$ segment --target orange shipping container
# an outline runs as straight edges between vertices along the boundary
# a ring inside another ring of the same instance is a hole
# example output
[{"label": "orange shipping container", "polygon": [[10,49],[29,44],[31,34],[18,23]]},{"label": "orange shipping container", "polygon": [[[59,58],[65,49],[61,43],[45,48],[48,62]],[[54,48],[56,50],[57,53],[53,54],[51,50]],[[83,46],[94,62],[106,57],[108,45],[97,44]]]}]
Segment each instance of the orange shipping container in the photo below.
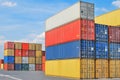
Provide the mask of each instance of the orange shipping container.
[{"label": "orange shipping container", "polygon": [[44,64],[46,60],[46,57],[44,56],[42,56],[42,63]]},{"label": "orange shipping container", "polygon": [[4,64],[4,70],[14,70],[14,64]]},{"label": "orange shipping container", "polygon": [[97,59],[96,62],[96,78],[108,78],[108,60],[102,59]]},{"label": "orange shipping container", "polygon": [[45,63],[42,63],[42,71],[46,72],[45,71]]}]

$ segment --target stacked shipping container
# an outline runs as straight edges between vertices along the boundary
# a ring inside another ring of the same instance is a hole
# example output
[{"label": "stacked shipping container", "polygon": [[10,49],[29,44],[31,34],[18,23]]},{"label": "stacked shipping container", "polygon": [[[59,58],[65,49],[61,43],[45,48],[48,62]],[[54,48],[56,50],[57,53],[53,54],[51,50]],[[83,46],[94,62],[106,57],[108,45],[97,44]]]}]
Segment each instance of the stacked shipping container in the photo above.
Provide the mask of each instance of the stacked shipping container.
[{"label": "stacked shipping container", "polygon": [[2,59],[0,59],[0,69],[3,69],[4,67],[4,60]]},{"label": "stacked shipping container", "polygon": [[4,45],[4,70],[14,70],[14,58],[15,60],[14,55],[14,43],[12,42],[6,42]]},{"label": "stacked shipping container", "polygon": [[45,71],[45,63],[46,59],[45,55],[45,51],[42,51],[42,71],[46,72]]},{"label": "stacked shipping container", "polygon": [[[41,44],[28,43],[12,42],[6,42],[4,46],[5,46],[4,56],[5,54],[4,61],[4,70],[24,70],[26,71],[31,70],[29,71],[41,70],[41,60],[42,52],[42,48]],[[40,54],[40,58],[39,56]],[[40,67],[38,66],[40,65]],[[39,65],[38,64],[39,62]]]},{"label": "stacked shipping container", "polygon": [[95,31],[96,29],[96,78],[108,78],[108,26],[99,24],[95,24],[95,29],[96,27]]},{"label": "stacked shipping container", "polygon": [[109,68],[110,74],[110,78],[120,78],[120,73],[119,75],[120,67],[120,36],[119,38],[120,32],[120,28],[119,27],[111,26],[109,28],[109,58],[110,58],[109,62],[110,70]]},{"label": "stacked shipping container", "polygon": [[46,60],[47,58],[46,65],[46,72],[45,70],[46,75],[63,76],[67,77],[80,78],[85,78],[89,79],[91,78],[95,78],[95,56],[95,43],[94,45],[95,39],[95,35],[94,16],[94,5],[89,3],[84,2],[80,2],[68,8],[54,16],[50,18],[46,21]]}]

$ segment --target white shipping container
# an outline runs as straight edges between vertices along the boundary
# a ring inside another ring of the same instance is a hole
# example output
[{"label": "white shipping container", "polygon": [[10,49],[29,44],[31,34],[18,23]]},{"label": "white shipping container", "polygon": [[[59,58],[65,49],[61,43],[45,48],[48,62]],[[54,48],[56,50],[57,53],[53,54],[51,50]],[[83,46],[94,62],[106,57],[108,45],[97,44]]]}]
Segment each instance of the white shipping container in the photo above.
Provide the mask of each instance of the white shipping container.
[{"label": "white shipping container", "polygon": [[66,9],[53,16],[46,20],[46,31],[47,31],[51,30],[60,26],[68,23],[81,18],[83,19],[87,19],[94,20],[94,4],[92,4],[84,2],[79,2]]},{"label": "white shipping container", "polygon": [[28,63],[28,57],[22,57],[22,63]]},{"label": "white shipping container", "polygon": [[29,70],[31,71],[35,71],[35,64],[29,64]]}]

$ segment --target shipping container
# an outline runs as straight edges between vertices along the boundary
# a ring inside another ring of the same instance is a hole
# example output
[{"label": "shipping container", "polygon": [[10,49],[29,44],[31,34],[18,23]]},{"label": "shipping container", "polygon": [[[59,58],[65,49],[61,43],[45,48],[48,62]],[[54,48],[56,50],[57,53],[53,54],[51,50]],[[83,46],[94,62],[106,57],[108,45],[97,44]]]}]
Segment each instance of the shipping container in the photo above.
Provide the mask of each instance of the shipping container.
[{"label": "shipping container", "polygon": [[31,64],[35,64],[35,57],[28,57],[28,63]]},{"label": "shipping container", "polygon": [[106,59],[96,59],[96,78],[108,78],[108,60]]},{"label": "shipping container", "polygon": [[96,41],[96,58],[99,59],[108,59],[108,42]]},{"label": "shipping container", "polygon": [[36,47],[36,51],[41,51],[42,49],[42,44],[36,44],[35,49]]},{"label": "shipping container", "polygon": [[111,11],[102,15],[96,17],[95,20],[96,23],[109,25],[116,26],[118,26],[119,28],[120,24],[120,19],[119,12],[120,14],[120,9],[118,7],[118,9]]},{"label": "shipping container", "polygon": [[12,49],[8,49],[4,50],[4,56],[14,56],[14,50]]},{"label": "shipping container", "polygon": [[28,56],[31,57],[35,57],[36,55],[36,51],[34,50],[29,50],[28,53],[29,53]]},{"label": "shipping container", "polygon": [[90,79],[95,78],[95,69],[94,65],[95,65],[94,59],[66,59],[64,60],[50,60],[46,61],[45,72],[46,75],[58,76],[65,77],[77,78],[86,79]]},{"label": "shipping container", "polygon": [[4,60],[2,59],[0,59],[0,69],[3,69],[4,64]]},{"label": "shipping container", "polygon": [[120,59],[120,44],[116,43],[110,43],[109,46],[110,47],[109,50],[110,51],[109,53],[110,57],[109,55],[110,59]]},{"label": "shipping container", "polygon": [[109,62],[110,70],[109,68],[110,72],[110,78],[120,78],[120,60],[110,60]]},{"label": "shipping container", "polygon": [[3,70],[4,68],[4,64],[0,64],[0,69]]},{"label": "shipping container", "polygon": [[106,25],[99,24],[95,24],[96,36],[96,40],[99,41],[108,41],[108,26]]},{"label": "shipping container", "polygon": [[42,71],[45,72],[45,63],[42,63]]},{"label": "shipping container", "polygon": [[29,71],[35,71],[35,64],[29,64]]},{"label": "shipping container", "polygon": [[14,43],[15,45],[15,49],[22,49],[22,44],[20,42],[16,42]]},{"label": "shipping container", "polygon": [[37,58],[36,56],[36,62],[34,63],[38,64],[42,64],[42,58],[40,57]]},{"label": "shipping container", "polygon": [[22,63],[28,64],[28,57],[22,57]]},{"label": "shipping container", "polygon": [[21,57],[22,55],[22,50],[16,49],[14,50],[15,54],[16,57]]},{"label": "shipping container", "polygon": [[21,65],[23,64],[15,64],[15,70],[20,71],[21,69]]},{"label": "shipping container", "polygon": [[[60,26],[68,23],[81,18],[84,19],[94,20],[94,4],[83,2],[79,2],[70,7],[64,10],[53,16],[46,20],[46,31],[47,31],[51,30]],[[82,6],[82,4],[85,4],[85,6]]]},{"label": "shipping container", "polygon": [[4,47],[5,51],[7,49],[14,49],[14,42],[6,42],[4,43]]},{"label": "shipping container", "polygon": [[40,64],[36,64],[35,69],[37,71],[41,71],[42,69],[42,65]]},{"label": "shipping container", "polygon": [[22,57],[16,57],[15,55],[15,64],[22,64]]},{"label": "shipping container", "polygon": [[42,51],[42,56],[45,56],[45,51]]},{"label": "shipping container", "polygon": [[[59,27],[50,31],[46,32],[45,37],[46,37],[46,41],[44,42],[46,42],[45,45],[46,47],[55,45],[67,42],[78,40],[84,39],[85,40],[95,40],[95,28],[94,21],[82,19],[78,19],[80,20],[76,20],[65,25]],[[69,35],[71,36],[68,36]]]},{"label": "shipping container", "polygon": [[29,50],[35,50],[35,44],[33,43],[29,43]]},{"label": "shipping container", "polygon": [[14,64],[14,56],[4,56],[4,62],[5,64],[9,63],[10,64]]},{"label": "shipping container", "polygon": [[120,35],[120,27],[114,27],[110,26],[109,29],[109,42],[115,42],[120,43],[120,37],[117,35]]},{"label": "shipping container", "polygon": [[48,47],[46,49],[46,58],[47,60],[62,59],[77,58],[95,58],[95,51],[94,47],[95,47],[94,41],[80,40],[82,41],[78,40],[80,41],[75,41],[62,44]]},{"label": "shipping container", "polygon": [[30,70],[29,69],[29,64],[22,64],[21,66],[21,70],[26,71]]},{"label": "shipping container", "polygon": [[36,51],[36,57],[42,57],[42,51]]},{"label": "shipping container", "polygon": [[14,64],[4,64],[4,70],[14,70]]},{"label": "shipping container", "polygon": [[22,49],[27,50],[29,49],[29,43],[22,43]]},{"label": "shipping container", "polygon": [[28,57],[28,51],[30,50],[22,50],[22,57]]},{"label": "shipping container", "polygon": [[42,63],[44,64],[46,60],[46,56],[42,56]]}]

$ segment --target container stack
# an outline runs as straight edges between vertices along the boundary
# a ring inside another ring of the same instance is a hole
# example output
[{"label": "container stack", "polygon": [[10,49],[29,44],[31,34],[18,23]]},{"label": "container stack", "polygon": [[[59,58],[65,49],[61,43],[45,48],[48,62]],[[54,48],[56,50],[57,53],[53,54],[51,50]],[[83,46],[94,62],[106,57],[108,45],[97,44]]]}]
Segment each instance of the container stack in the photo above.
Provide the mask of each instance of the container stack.
[{"label": "container stack", "polygon": [[7,42],[5,43],[5,47],[4,56],[5,54],[4,61],[4,70],[11,70],[22,71],[20,70],[25,71],[35,71],[35,70],[37,71],[42,69],[41,66],[42,59],[41,61],[42,53],[42,49],[41,44],[28,43],[14,42]]},{"label": "container stack", "polygon": [[108,26],[107,25],[95,24],[95,29],[96,27],[95,31],[96,29],[96,78],[108,78],[108,57],[109,59],[108,54]]},{"label": "container stack", "polygon": [[42,71],[46,72],[45,71],[45,63],[46,59],[45,55],[45,51],[42,51]]},{"label": "container stack", "polygon": [[120,78],[120,72],[119,74],[120,70],[120,36],[119,38],[120,32],[120,27],[110,26],[109,29],[109,59],[110,57],[109,62],[110,70],[109,68],[110,73],[109,71],[110,75],[109,73],[110,77],[111,78]]},{"label": "container stack", "polygon": [[6,42],[4,45],[4,70],[14,70],[14,58],[15,60],[14,55],[14,43],[12,42]]},{"label": "container stack", "polygon": [[79,78],[88,79],[95,78],[95,38],[95,34],[94,15],[94,5],[90,3],[82,2],[78,2],[72,6],[62,11],[54,16],[50,18],[46,21],[46,69],[45,71],[46,75],[61,76],[66,77]]},{"label": "container stack", "polygon": [[2,59],[0,59],[0,69],[3,69],[4,67],[4,60]]},{"label": "container stack", "polygon": [[38,44],[36,44],[36,69],[35,67],[36,71],[38,71],[42,70],[42,45]]}]

